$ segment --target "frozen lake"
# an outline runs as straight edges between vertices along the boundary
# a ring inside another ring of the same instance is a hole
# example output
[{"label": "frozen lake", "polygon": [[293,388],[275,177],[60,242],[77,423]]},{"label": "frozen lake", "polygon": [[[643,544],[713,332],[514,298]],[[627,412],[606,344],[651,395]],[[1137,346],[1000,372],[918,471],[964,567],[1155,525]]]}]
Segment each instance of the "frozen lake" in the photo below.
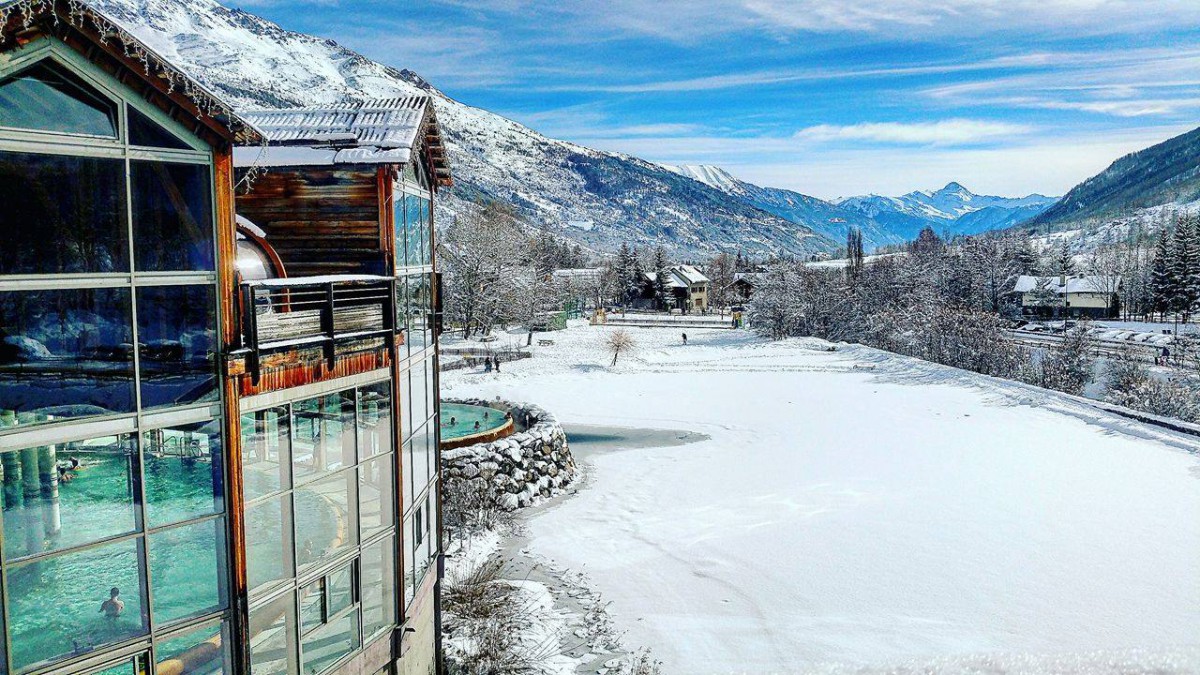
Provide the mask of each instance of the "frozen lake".
[{"label": "frozen lake", "polygon": [[830,354],[803,342],[763,343],[741,333],[689,331],[692,344],[683,347],[675,330],[634,329],[639,350],[611,371],[600,347],[606,329],[575,328],[555,335],[556,345],[496,376],[458,375],[445,381],[449,395],[469,393],[533,401],[553,411],[566,424],[694,431],[710,438],[671,447],[614,447],[589,453],[586,489],[530,520],[530,546],[535,552],[587,572],[632,646],[649,645],[670,674],[777,673],[936,664],[936,670],[1007,672],[1126,672],[1121,663],[1159,666],[1165,673],[1200,670],[1200,466],[1195,441],[1092,411],[1055,395],[854,347]]}]

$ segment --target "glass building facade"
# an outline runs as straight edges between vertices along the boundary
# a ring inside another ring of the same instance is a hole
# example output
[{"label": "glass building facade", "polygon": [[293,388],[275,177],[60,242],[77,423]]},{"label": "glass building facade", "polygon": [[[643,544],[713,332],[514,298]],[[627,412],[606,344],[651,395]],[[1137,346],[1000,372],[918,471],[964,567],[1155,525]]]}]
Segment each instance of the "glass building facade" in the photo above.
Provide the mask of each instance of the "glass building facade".
[{"label": "glass building facade", "polygon": [[6,253],[0,256],[0,520],[0,596],[4,641],[0,643],[0,674],[69,670],[123,673],[229,672],[229,563],[224,434],[218,375],[218,316],[212,149],[73,51],[47,40],[8,60],[0,73],[0,230],[6,234]]},{"label": "glass building facade", "polygon": [[377,382],[266,408],[242,411],[241,429],[250,612],[251,668],[255,675],[301,673],[316,675],[397,626],[396,561],[397,552],[396,501],[397,489],[391,373],[382,371]]},{"label": "glass building facade", "polygon": [[333,671],[381,640],[392,641],[438,557],[438,406],[431,189],[411,168],[394,186],[397,351],[389,359],[336,381],[323,371],[299,386],[225,400],[221,376],[223,322],[219,291],[218,207],[214,151],[70,48],[49,40],[0,65],[0,226],[9,244],[0,264],[0,675],[37,675],[61,672],[114,675],[186,675],[239,674],[319,675]]},{"label": "glass building facade", "polygon": [[436,382],[437,358],[433,349],[434,311],[434,276],[431,202],[428,191],[422,189],[417,175],[411,165],[396,188],[394,208],[398,325],[404,332],[406,347],[401,347],[401,355],[409,357],[400,364],[400,408],[406,423],[401,425],[402,475],[406,477],[402,492],[403,545],[403,607],[409,606],[440,551],[437,535],[439,531],[438,432],[439,395]]}]

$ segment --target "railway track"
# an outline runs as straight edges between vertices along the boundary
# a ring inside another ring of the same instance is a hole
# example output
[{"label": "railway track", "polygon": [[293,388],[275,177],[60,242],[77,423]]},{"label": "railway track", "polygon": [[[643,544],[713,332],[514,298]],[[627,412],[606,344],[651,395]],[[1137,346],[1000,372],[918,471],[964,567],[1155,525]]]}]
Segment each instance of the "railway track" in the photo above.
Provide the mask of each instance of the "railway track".
[{"label": "railway track", "polygon": [[[1148,363],[1154,363],[1155,359],[1161,352],[1161,346],[1096,339],[1094,353],[1098,356],[1102,356],[1116,358],[1128,355]],[[1053,334],[1032,333],[1025,331],[1004,331],[1009,341],[1023,346],[1049,348],[1061,345],[1064,339],[1063,335]]]}]

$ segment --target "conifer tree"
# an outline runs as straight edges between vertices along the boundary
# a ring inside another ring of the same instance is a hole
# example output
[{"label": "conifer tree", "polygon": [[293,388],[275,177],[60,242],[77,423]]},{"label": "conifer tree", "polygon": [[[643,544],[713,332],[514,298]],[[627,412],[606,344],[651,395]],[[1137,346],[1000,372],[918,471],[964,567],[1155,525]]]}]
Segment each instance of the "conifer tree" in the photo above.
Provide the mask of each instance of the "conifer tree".
[{"label": "conifer tree", "polygon": [[667,271],[667,262],[665,250],[660,246],[655,249],[653,262],[655,274],[654,289],[655,300],[659,307],[664,309],[667,308],[668,297],[668,293],[666,285]]},{"label": "conifer tree", "polygon": [[1173,236],[1172,256],[1169,262],[1170,274],[1174,281],[1173,292],[1169,303],[1170,309],[1179,314],[1187,323],[1192,312],[1200,301],[1200,241],[1197,236],[1197,230],[1191,219],[1181,215],[1176,221]]},{"label": "conifer tree", "polygon": [[1176,296],[1177,286],[1175,279],[1171,253],[1173,248],[1169,231],[1165,229],[1160,233],[1154,256],[1151,272],[1151,307],[1162,316],[1171,309],[1172,300]]},{"label": "conifer tree", "polygon": [[1061,245],[1055,260],[1055,265],[1054,274],[1068,277],[1075,276],[1078,272],[1078,268],[1068,243],[1064,240]]},{"label": "conifer tree", "polygon": [[623,241],[618,251],[614,272],[615,272],[617,285],[622,296],[622,300],[628,300],[630,296],[630,281],[632,277],[634,264],[633,254],[627,243]]}]

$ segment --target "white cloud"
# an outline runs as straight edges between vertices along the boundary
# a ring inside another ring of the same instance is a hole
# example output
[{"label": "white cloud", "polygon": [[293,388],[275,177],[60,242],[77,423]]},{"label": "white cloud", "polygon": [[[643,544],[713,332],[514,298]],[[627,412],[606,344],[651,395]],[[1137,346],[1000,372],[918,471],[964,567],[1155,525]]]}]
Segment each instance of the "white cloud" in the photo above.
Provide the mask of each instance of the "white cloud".
[{"label": "white cloud", "polygon": [[931,122],[903,123],[889,122],[874,122],[840,126],[823,124],[802,129],[795,134],[795,138],[820,142],[859,141],[894,144],[946,146],[977,144],[981,142],[1010,138],[1032,131],[1027,126],[1010,123],[963,119],[950,119]]}]

